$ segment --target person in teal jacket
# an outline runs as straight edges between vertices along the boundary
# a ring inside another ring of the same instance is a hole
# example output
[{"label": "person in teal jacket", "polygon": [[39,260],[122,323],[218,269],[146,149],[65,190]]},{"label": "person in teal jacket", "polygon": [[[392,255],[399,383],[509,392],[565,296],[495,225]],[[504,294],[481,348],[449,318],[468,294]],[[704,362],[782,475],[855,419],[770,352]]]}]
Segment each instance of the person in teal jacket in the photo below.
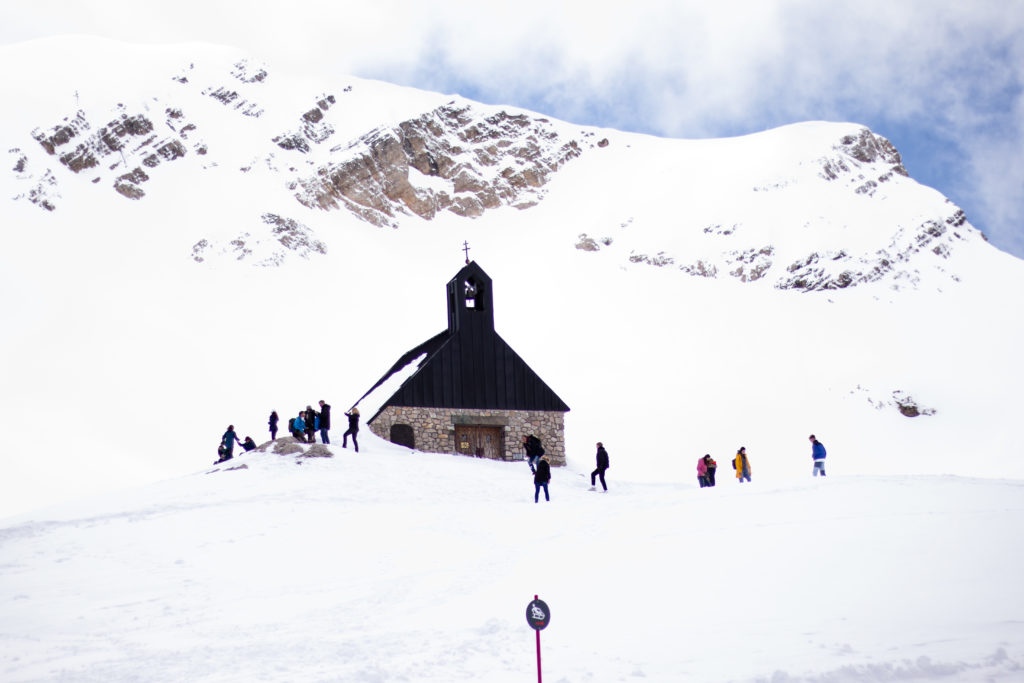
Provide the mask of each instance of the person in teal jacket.
[{"label": "person in teal jacket", "polygon": [[224,446],[225,452],[224,459],[229,459],[233,457],[233,447],[236,442],[240,444],[242,443],[234,431],[234,426],[230,424],[226,431],[222,437],[222,446]]}]

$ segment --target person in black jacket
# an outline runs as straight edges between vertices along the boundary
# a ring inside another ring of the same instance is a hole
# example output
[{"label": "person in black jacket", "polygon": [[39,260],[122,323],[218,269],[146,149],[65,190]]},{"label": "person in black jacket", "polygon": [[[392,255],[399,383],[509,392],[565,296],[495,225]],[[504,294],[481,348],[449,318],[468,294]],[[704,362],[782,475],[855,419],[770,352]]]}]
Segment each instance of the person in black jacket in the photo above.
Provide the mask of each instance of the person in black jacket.
[{"label": "person in black jacket", "polygon": [[550,501],[548,486],[551,476],[549,463],[545,456],[541,456],[538,461],[536,467],[536,471],[534,475],[535,489],[535,503],[539,502],[539,492],[542,487],[544,491],[546,501]]},{"label": "person in black jacket", "polygon": [[276,434],[278,430],[278,425],[279,419],[278,415],[275,410],[270,414],[268,422],[272,441],[276,439]]},{"label": "person in black jacket", "polygon": [[715,475],[717,468],[717,462],[708,454],[706,454],[703,459],[706,467],[706,485],[709,487],[715,487]]},{"label": "person in black jacket", "polygon": [[331,406],[320,399],[319,404],[321,409],[320,416],[320,430],[321,440],[323,444],[330,444],[328,432],[330,428],[330,414]]},{"label": "person in black jacket", "polygon": [[305,413],[305,431],[306,441],[310,443],[315,443],[316,426],[319,415],[311,406],[307,405]]},{"label": "person in black jacket", "polygon": [[243,450],[247,452],[256,449],[257,445],[251,437],[247,436],[242,443]]},{"label": "person in black jacket", "polygon": [[544,455],[545,451],[539,438],[532,434],[522,437],[522,444],[532,473],[536,473],[537,460]]},{"label": "person in black jacket", "polygon": [[359,430],[358,422],[360,413],[357,407],[353,407],[350,411],[344,414],[348,417],[349,427],[343,436],[343,448],[347,448],[347,440],[350,435],[353,441],[354,449],[358,453],[359,449],[357,441],[357,434]]},{"label": "person in black jacket", "polygon": [[601,441],[596,443],[597,448],[596,459],[597,468],[591,474],[591,481],[592,485],[590,490],[596,490],[596,478],[599,477],[604,491],[608,491],[605,480],[605,471],[610,467],[608,454]]}]

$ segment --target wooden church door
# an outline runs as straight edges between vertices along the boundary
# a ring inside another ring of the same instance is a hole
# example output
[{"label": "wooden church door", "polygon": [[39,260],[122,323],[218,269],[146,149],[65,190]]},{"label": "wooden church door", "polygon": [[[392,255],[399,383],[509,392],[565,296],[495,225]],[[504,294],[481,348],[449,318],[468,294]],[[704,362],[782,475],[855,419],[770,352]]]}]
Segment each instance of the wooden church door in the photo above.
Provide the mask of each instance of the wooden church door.
[{"label": "wooden church door", "polygon": [[501,427],[464,426],[458,426],[456,433],[456,451],[461,454],[492,459],[501,459],[502,455],[501,444]]}]

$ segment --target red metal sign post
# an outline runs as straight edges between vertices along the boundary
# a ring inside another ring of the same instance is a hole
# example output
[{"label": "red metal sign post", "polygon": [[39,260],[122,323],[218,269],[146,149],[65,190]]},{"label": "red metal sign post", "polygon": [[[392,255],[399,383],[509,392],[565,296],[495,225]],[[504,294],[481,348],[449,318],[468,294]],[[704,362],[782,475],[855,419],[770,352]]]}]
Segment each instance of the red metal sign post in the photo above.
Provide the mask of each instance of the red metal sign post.
[{"label": "red metal sign post", "polygon": [[540,631],[546,628],[550,620],[550,611],[546,603],[540,599],[535,595],[534,600],[529,603],[526,612],[526,617],[529,624],[536,632],[537,667],[538,675],[538,683],[542,683],[541,653],[540,642]]}]

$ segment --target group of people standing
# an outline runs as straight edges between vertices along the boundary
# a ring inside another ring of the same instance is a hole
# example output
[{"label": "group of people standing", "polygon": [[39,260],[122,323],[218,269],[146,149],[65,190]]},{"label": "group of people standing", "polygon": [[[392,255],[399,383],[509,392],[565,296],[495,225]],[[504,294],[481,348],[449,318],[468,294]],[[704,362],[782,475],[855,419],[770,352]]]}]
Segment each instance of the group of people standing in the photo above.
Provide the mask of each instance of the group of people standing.
[{"label": "group of people standing", "polygon": [[[292,437],[299,441],[311,443],[315,443],[317,431],[319,432],[322,444],[330,444],[329,431],[331,427],[331,406],[321,399],[318,403],[321,411],[317,411],[308,404],[305,410],[300,410],[296,416],[288,421],[288,430]],[[268,423],[271,435],[271,440],[275,440],[278,428],[279,417],[275,409],[270,415]]]},{"label": "group of people standing", "polygon": [[[701,488],[715,486],[715,472],[718,464],[707,454],[698,460],[697,467],[698,481]],[[751,482],[751,472],[750,463],[745,447],[741,447],[737,451],[732,463],[738,483]],[[808,437],[812,446],[813,476],[826,476],[825,470],[826,448],[813,434]]]},{"label": "group of people standing", "polygon": [[[305,410],[300,410],[297,416],[289,420],[288,425],[289,431],[292,437],[299,441],[311,443],[316,443],[316,433],[320,434],[321,443],[330,445],[329,431],[331,427],[331,406],[321,399],[318,403],[321,411],[317,411],[308,404]],[[347,448],[347,439],[351,436],[355,451],[359,451],[357,439],[360,413],[356,406],[344,414],[348,417],[349,428],[343,435],[342,447]],[[276,411],[272,411],[268,422],[272,440],[276,440],[279,418]]]},{"label": "group of people standing", "polygon": [[[318,431],[322,444],[330,444],[329,431],[331,427],[331,406],[321,399],[318,403],[320,410],[315,410],[309,405],[288,421],[288,430],[292,437],[299,441],[307,443],[315,443]],[[234,444],[239,443],[245,451],[254,450],[258,446],[249,435],[244,441],[240,440],[234,430],[234,425],[229,425],[221,440],[216,464],[232,458]],[[344,433],[342,447],[347,449],[347,440],[351,436],[355,451],[359,451],[357,439],[360,413],[356,406],[344,414],[348,417],[348,430]],[[280,418],[276,410],[269,415],[268,424],[272,442],[276,440]]]}]

